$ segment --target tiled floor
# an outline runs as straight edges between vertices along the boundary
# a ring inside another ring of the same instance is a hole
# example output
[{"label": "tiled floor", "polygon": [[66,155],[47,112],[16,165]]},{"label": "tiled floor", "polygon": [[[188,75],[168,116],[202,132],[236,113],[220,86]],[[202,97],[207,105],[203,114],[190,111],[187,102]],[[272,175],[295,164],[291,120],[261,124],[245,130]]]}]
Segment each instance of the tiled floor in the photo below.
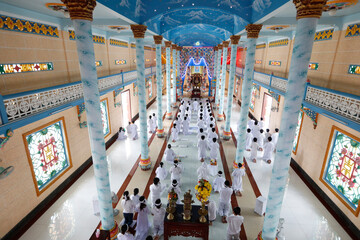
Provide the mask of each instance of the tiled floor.
[{"label": "tiled floor", "polygon": [[[92,166],[59,200],[20,238],[26,240],[40,240],[44,239],[55,240],[78,239],[88,239],[96,227],[99,222],[99,218],[93,215],[92,198],[96,195],[95,183]],[[322,205],[294,172],[290,170],[288,187],[286,192],[281,216],[285,218],[285,233],[286,239],[295,240],[312,239],[325,240],[351,239],[341,227]],[[139,140],[134,141],[128,140],[114,143],[107,151],[108,157],[111,164],[111,173],[110,175],[112,190],[117,192],[139,155],[140,151],[140,144]],[[249,162],[249,165],[262,194],[267,197],[271,173],[271,165],[259,161],[255,164]],[[239,116],[239,106],[234,104],[233,109],[231,128],[236,130],[236,126]],[[220,229],[216,224],[212,227],[210,239],[220,239],[213,230],[220,230],[223,225],[219,223]],[[154,103],[147,112],[153,112],[157,109]],[[187,183],[184,179],[184,185],[189,184],[189,189],[193,189],[193,183]],[[166,100],[164,95],[163,101],[164,113]],[[192,136],[182,138],[191,140]],[[180,149],[180,155],[185,155],[182,151]],[[192,177],[196,177],[192,172]],[[175,144],[184,144],[180,142]]]}]

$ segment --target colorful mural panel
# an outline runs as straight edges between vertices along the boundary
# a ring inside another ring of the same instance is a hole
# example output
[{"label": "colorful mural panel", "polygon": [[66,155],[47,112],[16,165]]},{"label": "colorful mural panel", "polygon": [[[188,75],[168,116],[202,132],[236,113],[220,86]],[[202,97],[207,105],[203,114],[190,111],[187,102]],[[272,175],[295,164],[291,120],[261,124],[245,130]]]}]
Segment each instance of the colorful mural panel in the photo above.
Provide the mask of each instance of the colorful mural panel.
[{"label": "colorful mural panel", "polygon": [[281,61],[271,61],[270,59],[269,64],[269,65],[274,66],[281,66]]},{"label": "colorful mural panel", "polygon": [[310,62],[308,66],[308,69],[311,70],[318,70],[319,64],[318,63],[314,63]]},{"label": "colorful mural panel", "polygon": [[115,60],[115,65],[125,65],[127,63],[126,60]]},{"label": "colorful mural panel", "polygon": [[360,65],[350,65],[348,71],[349,74],[355,74],[360,75]]},{"label": "colorful mural panel", "polygon": [[360,36],[360,23],[356,23],[358,24],[354,24],[348,25],[346,32],[345,37],[349,37]]},{"label": "colorful mural panel", "polygon": [[330,29],[321,31],[315,33],[314,41],[316,42],[317,41],[327,40],[331,40],[333,35],[334,29]]},{"label": "colorful mural panel", "polygon": [[68,170],[72,165],[67,141],[65,124],[63,118],[62,118],[29,132],[24,134],[23,136],[28,158],[34,181],[38,195],[48,187],[52,181],[53,182]]}]

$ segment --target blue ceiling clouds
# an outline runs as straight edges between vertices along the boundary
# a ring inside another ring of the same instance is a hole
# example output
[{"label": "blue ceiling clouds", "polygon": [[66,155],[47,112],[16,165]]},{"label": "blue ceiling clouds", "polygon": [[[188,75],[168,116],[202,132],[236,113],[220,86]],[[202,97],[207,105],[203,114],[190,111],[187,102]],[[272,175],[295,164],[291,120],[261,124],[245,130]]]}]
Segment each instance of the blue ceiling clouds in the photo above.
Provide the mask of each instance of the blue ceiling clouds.
[{"label": "blue ceiling clouds", "polygon": [[254,23],[274,10],[288,2],[288,0],[190,0],[98,0],[98,2],[108,7],[129,19],[139,24],[144,24],[152,31],[179,45],[184,46],[194,45],[196,42],[200,42],[202,46],[214,46],[229,38],[231,35],[236,34],[245,29],[245,26],[250,23]]}]

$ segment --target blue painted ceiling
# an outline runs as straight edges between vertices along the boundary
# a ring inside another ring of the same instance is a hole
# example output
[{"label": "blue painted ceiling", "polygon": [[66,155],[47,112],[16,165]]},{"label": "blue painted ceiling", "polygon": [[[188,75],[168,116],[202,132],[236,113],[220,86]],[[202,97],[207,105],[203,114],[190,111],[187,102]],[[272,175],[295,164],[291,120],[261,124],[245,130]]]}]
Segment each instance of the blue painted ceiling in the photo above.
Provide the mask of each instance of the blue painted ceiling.
[{"label": "blue painted ceiling", "polygon": [[243,30],[248,23],[254,23],[260,19],[289,1],[290,0],[192,0],[98,0],[98,2],[131,20],[139,24],[147,25],[150,30],[181,46],[191,46],[198,41],[205,46],[214,46],[229,38],[230,35],[236,34]]}]

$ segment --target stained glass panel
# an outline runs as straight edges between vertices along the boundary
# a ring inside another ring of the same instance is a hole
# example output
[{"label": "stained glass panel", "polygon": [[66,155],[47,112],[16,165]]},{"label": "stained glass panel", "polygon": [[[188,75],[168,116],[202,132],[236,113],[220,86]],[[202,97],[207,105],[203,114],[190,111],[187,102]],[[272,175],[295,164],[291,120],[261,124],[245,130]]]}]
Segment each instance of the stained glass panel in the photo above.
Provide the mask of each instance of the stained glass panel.
[{"label": "stained glass panel", "polygon": [[103,132],[105,137],[109,134],[110,134],[110,125],[109,120],[107,99],[105,99],[100,102],[101,115],[102,117]]},{"label": "stained glass panel", "polygon": [[355,140],[344,133],[340,131],[334,130],[331,149],[333,150],[329,152],[328,162],[326,170],[323,177],[326,182],[348,203],[350,207],[354,210],[358,208],[358,202],[360,198],[360,190],[359,186],[360,180],[360,174],[357,172],[360,168],[360,142]]},{"label": "stained glass panel", "polygon": [[257,90],[253,85],[252,90],[250,105],[250,108],[253,112],[254,110],[256,96],[256,92]]},{"label": "stained glass panel", "polygon": [[298,117],[298,121],[296,129],[295,134],[293,145],[293,150],[292,150],[295,155],[296,153],[297,147],[299,140],[300,133],[301,127],[303,116],[303,111],[300,111]]},{"label": "stained glass panel", "polygon": [[71,166],[71,163],[68,156],[66,138],[64,137],[63,120],[60,120],[52,124],[41,128],[41,129],[26,135],[25,136],[27,147],[28,155],[31,161],[34,175],[38,192],[42,190],[63,171]]}]

